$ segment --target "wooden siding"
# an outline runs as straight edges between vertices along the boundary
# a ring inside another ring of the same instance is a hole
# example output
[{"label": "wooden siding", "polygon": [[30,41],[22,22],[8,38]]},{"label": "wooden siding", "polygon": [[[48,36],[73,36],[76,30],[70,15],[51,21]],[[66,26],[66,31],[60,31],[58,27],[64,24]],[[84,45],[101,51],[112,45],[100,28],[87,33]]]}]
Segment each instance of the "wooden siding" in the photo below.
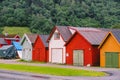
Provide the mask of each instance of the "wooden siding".
[{"label": "wooden siding", "polygon": [[45,51],[46,55],[46,62],[49,62],[49,48],[46,48],[46,53]]},{"label": "wooden siding", "polygon": [[11,40],[7,39],[4,40],[6,41],[8,45],[11,45]]},{"label": "wooden siding", "polygon": [[0,44],[0,49],[3,45],[4,44]]},{"label": "wooden siding", "polygon": [[84,66],[87,66],[88,64],[92,65],[96,65],[97,64],[98,66],[99,62],[99,50],[96,48],[99,46],[95,46],[95,47],[90,44],[85,38],[84,40],[84,37],[77,33],[75,35],[67,45],[66,48],[67,55],[66,58],[66,64],[73,65],[73,50],[83,50],[84,52]]},{"label": "wooden siding", "polygon": [[[59,40],[55,40],[54,37],[54,32],[49,42],[49,62],[53,62],[51,61],[52,59],[51,60],[52,56],[52,48],[62,48],[63,50],[63,57],[62,55],[63,65],[65,63],[66,59],[64,58],[66,58],[65,54],[66,52],[64,44],[65,44],[65,43],[61,35],[60,34],[60,39]],[[55,30],[55,32],[58,32],[58,30]],[[56,56],[56,58],[57,58],[57,57]],[[58,63],[59,63],[59,62],[58,61]]]},{"label": "wooden siding", "polygon": [[[108,36],[103,45],[101,46],[100,51],[100,65],[101,67],[105,67],[105,61],[106,63],[105,58],[105,53],[108,52],[119,52],[120,53],[120,46],[117,41],[112,35],[108,35]],[[120,54],[119,55],[119,68],[120,66]]]},{"label": "wooden siding", "polygon": [[48,55],[47,51],[48,52],[42,41],[40,37],[37,37],[36,41],[35,41],[33,53],[32,58],[33,62],[34,61],[47,62],[48,61],[47,57],[48,59],[47,55]]},{"label": "wooden siding", "polygon": [[93,66],[100,66],[100,49],[99,51],[98,46],[92,46],[92,62]]},{"label": "wooden siding", "polygon": [[[26,38],[25,41],[23,43],[22,48],[23,46],[22,51],[22,59],[27,61],[31,61],[32,59],[32,46],[28,41]],[[26,53],[26,51],[27,51],[27,52]]]},{"label": "wooden siding", "polygon": [[19,58],[22,59],[22,51],[17,51]]}]

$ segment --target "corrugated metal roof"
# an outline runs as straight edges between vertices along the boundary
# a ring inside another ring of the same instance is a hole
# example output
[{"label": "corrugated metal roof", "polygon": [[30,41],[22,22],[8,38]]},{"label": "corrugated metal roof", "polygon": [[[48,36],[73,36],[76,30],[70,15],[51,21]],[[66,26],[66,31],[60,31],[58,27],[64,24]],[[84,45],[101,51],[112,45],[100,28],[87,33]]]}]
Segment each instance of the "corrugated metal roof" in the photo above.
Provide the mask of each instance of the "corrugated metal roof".
[{"label": "corrugated metal roof", "polygon": [[111,31],[112,33],[118,41],[120,44],[120,29],[116,30],[113,30]]},{"label": "corrugated metal roof", "polygon": [[4,39],[13,40],[20,40],[20,38],[6,38]]},{"label": "corrugated metal roof", "polygon": [[0,44],[7,44],[4,39],[5,38],[0,38]]},{"label": "corrugated metal roof", "polygon": [[34,43],[37,37],[37,34],[26,34],[31,42],[32,43]]},{"label": "corrugated metal roof", "polygon": [[46,46],[44,47],[48,47],[48,45],[47,40],[49,35],[38,35],[40,36],[42,40],[44,45]]},{"label": "corrugated metal roof", "polygon": [[97,28],[87,27],[72,27],[70,28],[80,31],[78,30],[85,31],[99,31],[101,30]]},{"label": "corrugated metal roof", "polygon": [[21,47],[20,42],[14,42],[16,41],[12,42],[12,43],[17,50],[22,50],[22,45]]},{"label": "corrugated metal roof", "polygon": [[107,32],[103,31],[83,31],[79,30],[79,33],[89,42],[93,45],[99,45],[102,41],[108,32],[106,31]]},{"label": "corrugated metal roof", "polygon": [[99,28],[87,27],[72,27],[70,28],[80,31],[78,30],[85,31],[112,31],[112,29],[104,28]]},{"label": "corrugated metal roof", "polygon": [[71,36],[72,36],[72,34],[67,26],[57,26],[57,28],[59,31],[64,40],[64,41],[68,41]]}]

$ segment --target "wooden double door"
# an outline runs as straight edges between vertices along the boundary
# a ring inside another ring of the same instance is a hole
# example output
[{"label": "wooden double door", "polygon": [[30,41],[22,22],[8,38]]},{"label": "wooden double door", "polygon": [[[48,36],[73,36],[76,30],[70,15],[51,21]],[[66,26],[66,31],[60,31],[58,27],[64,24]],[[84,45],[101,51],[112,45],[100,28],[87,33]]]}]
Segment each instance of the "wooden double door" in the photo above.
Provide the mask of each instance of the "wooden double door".
[{"label": "wooden double door", "polygon": [[110,67],[115,68],[119,67],[119,53],[117,52],[106,52],[105,55],[105,63],[106,67]]},{"label": "wooden double door", "polygon": [[83,66],[84,64],[84,51],[82,50],[73,50],[73,65],[78,66]]}]

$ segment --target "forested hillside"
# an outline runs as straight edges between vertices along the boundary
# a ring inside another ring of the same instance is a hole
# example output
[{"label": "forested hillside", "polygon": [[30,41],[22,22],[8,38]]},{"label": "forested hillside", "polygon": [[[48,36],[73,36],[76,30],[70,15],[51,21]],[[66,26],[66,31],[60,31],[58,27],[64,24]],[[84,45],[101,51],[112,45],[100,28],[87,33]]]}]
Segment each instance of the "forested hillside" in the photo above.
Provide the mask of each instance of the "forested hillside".
[{"label": "forested hillside", "polygon": [[107,28],[111,28],[116,27],[120,28],[120,0],[0,0],[0,26],[28,26],[34,34],[35,33],[45,33],[43,34],[49,33],[51,28],[55,25],[61,25],[82,26],[101,27]]}]

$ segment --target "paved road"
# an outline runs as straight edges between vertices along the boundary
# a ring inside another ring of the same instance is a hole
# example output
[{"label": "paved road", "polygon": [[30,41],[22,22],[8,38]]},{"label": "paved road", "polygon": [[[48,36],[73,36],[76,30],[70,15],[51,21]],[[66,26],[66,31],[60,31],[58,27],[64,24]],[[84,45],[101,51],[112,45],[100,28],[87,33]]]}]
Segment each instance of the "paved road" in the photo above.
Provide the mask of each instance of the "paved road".
[{"label": "paved road", "polygon": [[0,70],[0,80],[45,80],[50,78],[48,77],[46,77],[35,74],[37,75],[34,75],[29,73],[25,73],[12,71],[4,70]]},{"label": "paved road", "polygon": [[120,71],[118,70],[109,70],[105,72],[112,73],[108,76],[100,77],[68,77],[58,76],[44,75],[40,74],[42,75],[38,74],[26,73],[11,71],[5,70],[0,70],[0,80],[120,80]]},{"label": "paved road", "polygon": [[[67,77],[62,77],[62,76],[51,76],[52,75],[32,74],[32,73],[27,73],[27,72],[22,73],[24,72],[8,71],[8,70],[0,70],[0,80],[71,80],[70,78],[67,78]],[[72,79],[72,80],[74,80]]]},{"label": "paved road", "polygon": [[46,64],[30,63],[23,63],[19,62],[19,63],[13,60],[14,61],[10,60],[0,60],[0,63],[4,63],[9,64],[7,63],[11,64],[9,63],[14,64],[24,64],[28,65],[43,66],[52,66],[56,67],[54,66],[58,67],[71,68],[81,69],[90,70],[99,71],[103,71],[107,73],[109,73],[109,74],[108,76],[100,77],[81,77],[83,76],[79,77],[81,76],[75,77],[71,77],[67,76],[69,77],[59,76],[53,76],[49,75],[35,74],[29,73],[23,72],[25,73],[21,72],[14,71],[2,70],[0,68],[0,80],[120,80],[120,69],[111,68],[107,68],[91,67],[78,67],[72,66],[60,65],[50,64]]}]

